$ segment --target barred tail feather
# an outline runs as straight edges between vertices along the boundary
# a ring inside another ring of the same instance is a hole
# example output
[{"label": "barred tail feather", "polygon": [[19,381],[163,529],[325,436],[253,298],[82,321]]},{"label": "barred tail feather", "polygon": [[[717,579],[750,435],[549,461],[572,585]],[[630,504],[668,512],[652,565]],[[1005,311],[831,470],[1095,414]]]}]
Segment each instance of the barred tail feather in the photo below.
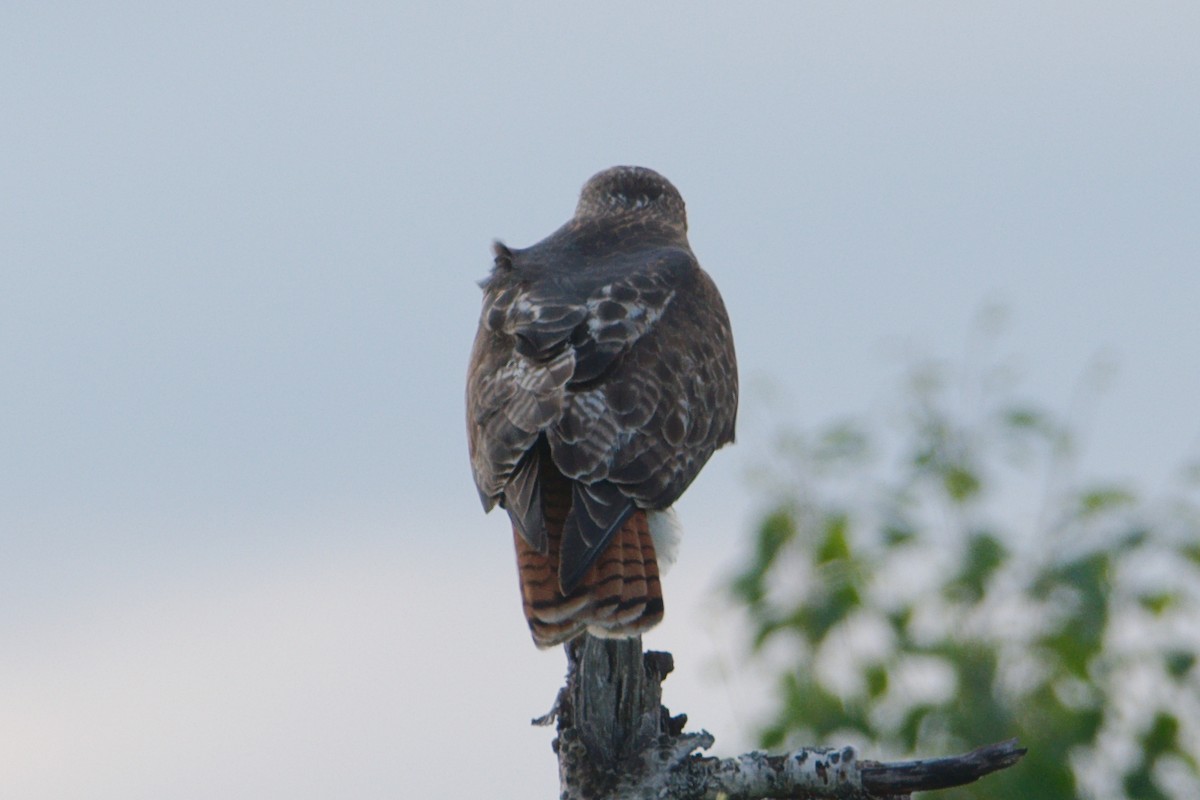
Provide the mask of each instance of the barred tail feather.
[{"label": "barred tail feather", "polygon": [[559,552],[561,537],[561,520],[565,518],[565,509],[552,508],[553,498],[545,497],[549,548],[544,554],[531,547],[514,526],[514,533],[524,611],[535,643],[540,647],[549,647],[571,639],[586,630],[593,635],[605,637],[628,637],[638,635],[652,627],[662,619],[664,608],[655,547],[645,512],[638,510],[625,522],[607,547],[571,592],[564,596],[559,585]]}]

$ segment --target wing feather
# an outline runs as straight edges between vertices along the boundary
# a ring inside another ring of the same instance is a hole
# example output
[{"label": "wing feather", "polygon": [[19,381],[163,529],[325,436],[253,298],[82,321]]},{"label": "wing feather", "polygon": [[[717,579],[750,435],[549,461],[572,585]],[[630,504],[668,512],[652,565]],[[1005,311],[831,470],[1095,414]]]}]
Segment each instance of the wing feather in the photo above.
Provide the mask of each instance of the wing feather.
[{"label": "wing feather", "polygon": [[569,594],[577,585],[594,561],[605,549],[617,531],[636,509],[632,501],[623,494],[617,486],[606,481],[590,484],[572,482],[572,506],[564,525],[561,549],[560,583],[563,594]]},{"label": "wing feather", "polygon": [[518,464],[504,491],[504,506],[520,534],[534,549],[543,554],[548,551],[548,536],[542,503],[542,495],[539,477],[544,448],[543,444],[533,448],[527,452]]},{"label": "wing feather", "polygon": [[522,262],[522,251],[513,251],[485,284],[485,302],[468,384],[469,425],[476,483],[487,508],[503,500],[524,539],[543,552],[544,534],[534,533],[538,467],[526,456],[544,436],[553,466],[573,482],[572,506],[565,523],[560,575],[565,590],[579,580],[634,508],[665,509],[684,491],[716,448],[732,440],[737,402],[737,377],[728,318],[715,287],[686,248],[662,247],[641,252],[619,252],[570,273]]}]

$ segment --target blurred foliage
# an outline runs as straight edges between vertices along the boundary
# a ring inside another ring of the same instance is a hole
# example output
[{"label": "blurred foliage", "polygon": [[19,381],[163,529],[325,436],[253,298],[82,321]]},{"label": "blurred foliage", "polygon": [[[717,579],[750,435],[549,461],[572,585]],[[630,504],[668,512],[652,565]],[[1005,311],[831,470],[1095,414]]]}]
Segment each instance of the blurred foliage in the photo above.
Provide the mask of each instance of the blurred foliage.
[{"label": "blurred foliage", "polygon": [[954,379],[945,369],[914,369],[899,408],[885,410],[883,424],[842,423],[811,435],[781,434],[778,457],[762,474],[771,500],[744,565],[731,586],[748,617],[752,657],[778,675],[776,713],[760,733],[763,747],[852,742],[871,758],[930,757],[1017,736],[1030,752],[1019,766],[944,795],[956,798],[1200,798],[1200,510],[1195,469],[1152,503],[1119,482],[1077,482],[1072,430],[1036,405],[1017,401],[1007,383],[990,375]]}]

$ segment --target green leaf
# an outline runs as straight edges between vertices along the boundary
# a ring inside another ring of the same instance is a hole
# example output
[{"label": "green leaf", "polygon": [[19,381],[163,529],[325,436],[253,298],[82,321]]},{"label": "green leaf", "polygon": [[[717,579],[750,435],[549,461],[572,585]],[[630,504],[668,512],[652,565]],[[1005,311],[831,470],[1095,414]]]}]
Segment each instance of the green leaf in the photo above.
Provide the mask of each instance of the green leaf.
[{"label": "green leaf", "polygon": [[1089,517],[1118,508],[1128,506],[1134,503],[1136,498],[1132,492],[1119,486],[1106,486],[1091,489],[1082,493],[1079,498],[1079,512],[1081,516]]},{"label": "green leaf", "polygon": [[1182,678],[1190,672],[1196,662],[1197,658],[1195,653],[1185,651],[1175,650],[1165,654],[1164,660],[1166,669],[1169,675],[1176,679]]},{"label": "green leaf", "polygon": [[762,569],[769,568],[780,550],[796,536],[796,526],[793,512],[787,508],[782,508],[770,513],[760,526],[758,538],[757,557],[757,562]]},{"label": "green leaf", "polygon": [[1150,763],[1165,753],[1176,752],[1178,748],[1178,738],[1179,724],[1176,717],[1161,711],[1155,718],[1152,724],[1142,739],[1145,759]]},{"label": "green leaf", "polygon": [[1076,712],[1064,727],[1068,729],[1070,734],[1069,739],[1072,743],[1085,742],[1092,742],[1103,724],[1104,716],[1102,709],[1093,708],[1091,709],[1082,709]]},{"label": "green leaf", "polygon": [[759,605],[765,597],[766,589],[762,572],[755,570],[738,575],[731,584],[731,589],[734,595],[751,607]]},{"label": "green leaf", "polygon": [[1108,617],[1110,555],[1102,552],[1061,565],[1050,574],[1051,582],[1070,589],[1073,600],[1067,609],[1067,616],[1058,629],[1041,638],[1038,643],[1055,654],[1060,665],[1071,674],[1082,679],[1089,679],[1089,664],[1102,649]]},{"label": "green leaf", "polygon": [[897,733],[904,749],[910,752],[916,749],[922,729],[928,718],[936,711],[933,706],[926,704],[918,704],[909,710],[905,715]]},{"label": "green leaf", "polygon": [[1168,800],[1166,796],[1153,780],[1153,768],[1157,760],[1163,755],[1181,752],[1178,741],[1179,723],[1175,716],[1163,712],[1159,712],[1146,732],[1140,737],[1141,749],[1141,759],[1137,767],[1125,775],[1123,782],[1126,791],[1130,797]]},{"label": "green leaf", "polygon": [[781,722],[769,726],[763,730],[759,737],[759,746],[765,749],[770,750],[779,749],[784,745],[789,729],[789,725],[785,722]]},{"label": "green leaf", "polygon": [[1061,631],[1041,637],[1037,643],[1054,654],[1058,664],[1070,674],[1084,680],[1090,679],[1089,666],[1093,658],[1101,651],[1101,638],[1091,626],[1079,627],[1073,624],[1068,624]]},{"label": "green leaf", "polygon": [[752,648],[757,651],[761,649],[766,640],[785,627],[786,621],[778,619],[768,613],[764,610],[760,610],[756,632],[752,644]]},{"label": "green leaf", "polygon": [[869,666],[865,675],[867,687],[867,694],[873,700],[877,699],[887,691],[888,685],[888,672],[885,666],[877,664]]},{"label": "green leaf", "polygon": [[1141,527],[1135,527],[1121,536],[1113,546],[1113,550],[1124,551],[1128,551],[1133,550],[1139,547],[1152,537],[1151,531]]},{"label": "green leaf", "polygon": [[786,506],[770,512],[759,526],[758,534],[755,540],[755,553],[752,561],[741,573],[736,576],[731,586],[734,595],[752,607],[760,606],[766,595],[767,574],[773,565],[779,553],[796,536],[796,526],[793,511]]},{"label": "green leaf", "polygon": [[978,533],[970,539],[963,569],[955,581],[947,585],[945,594],[951,598],[973,603],[980,601],[983,597],[987,582],[997,568],[1003,564],[1008,555],[1007,548],[993,535],[986,533]]},{"label": "green leaf", "polygon": [[759,607],[767,593],[767,574],[779,556],[779,552],[796,536],[796,521],[790,508],[785,506],[769,513],[758,526],[758,534],[755,538],[755,554],[749,565],[733,579],[732,587],[733,595],[753,607]]},{"label": "green leaf", "polygon": [[1169,796],[1163,793],[1154,782],[1148,765],[1142,765],[1130,773],[1126,774],[1122,781],[1126,796],[1140,800],[1173,800]]},{"label": "green leaf", "polygon": [[832,512],[826,515],[824,522],[824,535],[816,555],[816,563],[823,564],[837,560],[846,560],[851,557],[851,553],[848,539],[848,527],[849,521],[846,513]]},{"label": "green leaf", "polygon": [[782,717],[779,721],[784,724],[786,730],[796,730],[811,728],[819,737],[847,725],[848,716],[841,700],[812,680],[793,673],[786,673],[782,679],[784,700]]},{"label": "green leaf", "polygon": [[907,642],[909,637],[907,629],[913,613],[913,609],[909,606],[902,607],[904,608],[889,612],[886,616],[887,620],[896,634],[903,641]]},{"label": "green leaf", "polygon": [[1173,606],[1178,601],[1178,596],[1174,593],[1140,594],[1137,599],[1138,603],[1145,609],[1156,615],[1161,615],[1163,611]]},{"label": "green leaf", "polygon": [[955,502],[961,504],[978,494],[981,484],[974,472],[961,465],[951,465],[946,467],[943,473],[943,485],[950,498]]},{"label": "green leaf", "polygon": [[883,540],[886,546],[891,547],[905,544],[916,538],[917,532],[910,526],[906,524],[893,522],[884,526],[882,532]]},{"label": "green leaf", "polygon": [[1031,594],[1038,599],[1046,599],[1058,590],[1067,589],[1084,597],[1080,602],[1084,602],[1089,610],[1101,610],[1111,587],[1109,577],[1110,553],[1102,551],[1069,561],[1053,564],[1041,570],[1031,585]]},{"label": "green leaf", "polygon": [[848,578],[841,576],[832,581],[818,599],[797,609],[790,619],[790,626],[803,632],[804,637],[814,643],[821,642],[836,625],[841,622],[856,608],[861,604],[861,597],[857,589]]}]

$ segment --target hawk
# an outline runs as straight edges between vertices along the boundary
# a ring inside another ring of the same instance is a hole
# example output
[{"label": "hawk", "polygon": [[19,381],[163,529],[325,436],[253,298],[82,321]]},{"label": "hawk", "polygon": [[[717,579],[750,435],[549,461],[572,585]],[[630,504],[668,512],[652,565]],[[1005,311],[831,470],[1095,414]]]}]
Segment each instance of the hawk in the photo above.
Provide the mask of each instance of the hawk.
[{"label": "hawk", "polygon": [[637,636],[661,620],[664,608],[658,570],[672,558],[679,534],[669,511],[716,449],[734,440],[739,385],[730,324],[720,294],[689,248],[684,201],[675,187],[657,172],[641,167],[614,167],[594,175],[583,187],[573,218],[543,241],[522,250],[494,243],[494,268],[481,284],[485,298],[467,376],[467,426],[473,475],[485,512],[500,504],[511,517],[524,610],[535,644],[547,648],[585,632],[607,637]]}]

